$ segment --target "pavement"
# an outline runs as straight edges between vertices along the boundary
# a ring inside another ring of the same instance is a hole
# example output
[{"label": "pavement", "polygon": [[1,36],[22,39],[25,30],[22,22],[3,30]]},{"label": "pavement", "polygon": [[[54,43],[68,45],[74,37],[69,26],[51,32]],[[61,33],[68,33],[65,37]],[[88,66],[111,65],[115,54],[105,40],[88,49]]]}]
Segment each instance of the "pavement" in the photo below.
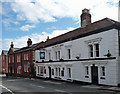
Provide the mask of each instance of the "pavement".
[{"label": "pavement", "polygon": [[105,86],[93,85],[86,85],[81,87],[88,88],[93,88],[101,90],[106,90],[113,91],[120,92],[120,87],[114,86]]}]

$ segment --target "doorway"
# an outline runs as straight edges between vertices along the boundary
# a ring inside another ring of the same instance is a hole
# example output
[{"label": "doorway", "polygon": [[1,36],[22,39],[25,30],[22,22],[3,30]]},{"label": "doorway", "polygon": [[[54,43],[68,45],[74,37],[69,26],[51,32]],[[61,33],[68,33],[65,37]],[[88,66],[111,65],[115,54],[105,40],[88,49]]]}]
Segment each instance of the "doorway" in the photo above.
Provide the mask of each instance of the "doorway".
[{"label": "doorway", "polygon": [[98,68],[97,65],[96,67],[94,63],[93,66],[91,68],[91,78],[92,84],[98,84]]},{"label": "doorway", "polygon": [[49,67],[49,79],[51,79],[51,67],[49,65],[48,69]]}]

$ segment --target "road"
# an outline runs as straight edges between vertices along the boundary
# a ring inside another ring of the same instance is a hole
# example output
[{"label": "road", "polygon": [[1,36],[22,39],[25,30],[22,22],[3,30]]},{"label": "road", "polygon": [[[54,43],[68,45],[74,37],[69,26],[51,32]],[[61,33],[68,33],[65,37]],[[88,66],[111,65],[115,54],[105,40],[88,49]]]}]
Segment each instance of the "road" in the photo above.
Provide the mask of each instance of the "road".
[{"label": "road", "polygon": [[45,92],[50,93],[50,92],[53,93],[58,94],[56,93],[60,94],[58,93],[67,94],[80,94],[81,91],[82,93],[83,94],[90,93],[94,94],[94,93],[98,92],[98,94],[120,94],[120,92],[111,91],[99,89],[101,88],[101,86],[89,85],[83,85],[74,83],[66,82],[56,81],[52,80],[40,79],[33,79],[25,78],[21,78],[7,77],[9,78],[4,77],[2,80],[2,84],[0,86],[1,88],[2,86],[2,90],[3,94],[5,93],[6,94],[10,94],[8,93],[13,94],[11,93],[15,94],[19,93],[21,94],[21,93],[25,94],[23,93],[33,94]]}]

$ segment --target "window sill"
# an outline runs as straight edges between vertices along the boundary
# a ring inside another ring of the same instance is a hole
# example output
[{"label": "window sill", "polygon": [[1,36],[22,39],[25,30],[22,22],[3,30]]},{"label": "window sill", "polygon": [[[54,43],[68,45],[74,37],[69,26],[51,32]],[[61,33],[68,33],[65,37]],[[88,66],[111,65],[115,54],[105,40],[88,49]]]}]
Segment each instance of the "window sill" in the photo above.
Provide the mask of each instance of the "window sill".
[{"label": "window sill", "polygon": [[100,79],[105,79],[105,77],[100,77]]},{"label": "window sill", "polygon": [[86,75],[85,78],[89,78],[90,77]]},{"label": "window sill", "polygon": [[59,77],[54,77],[57,79],[62,79]]}]

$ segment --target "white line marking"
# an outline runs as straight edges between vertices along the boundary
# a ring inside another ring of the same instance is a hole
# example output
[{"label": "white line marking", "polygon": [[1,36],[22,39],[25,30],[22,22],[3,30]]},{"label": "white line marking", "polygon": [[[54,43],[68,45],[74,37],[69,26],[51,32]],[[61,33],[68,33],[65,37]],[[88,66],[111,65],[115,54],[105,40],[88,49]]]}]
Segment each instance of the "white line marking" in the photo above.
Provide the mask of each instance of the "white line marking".
[{"label": "white line marking", "polygon": [[46,83],[57,84],[61,84],[61,83],[49,81],[42,81]]},{"label": "white line marking", "polygon": [[60,92],[64,92],[66,91],[55,89],[55,91]]},{"label": "white line marking", "polygon": [[5,80],[8,81],[19,81],[23,79],[15,79],[13,80]]},{"label": "white line marking", "polygon": [[41,86],[37,86],[37,87],[44,88],[46,87]]},{"label": "white line marking", "polygon": [[97,86],[87,85],[86,86],[82,86],[80,87],[89,88],[95,88],[96,89],[101,88],[101,86]]},{"label": "white line marking", "polygon": [[42,88],[46,88],[45,87],[32,84],[30,84],[30,85]]},{"label": "white line marking", "polygon": [[31,78],[31,80],[36,80],[33,78]]},{"label": "white line marking", "polygon": [[11,90],[6,87],[2,85],[0,85],[2,87],[9,91],[10,93],[14,94]]}]

